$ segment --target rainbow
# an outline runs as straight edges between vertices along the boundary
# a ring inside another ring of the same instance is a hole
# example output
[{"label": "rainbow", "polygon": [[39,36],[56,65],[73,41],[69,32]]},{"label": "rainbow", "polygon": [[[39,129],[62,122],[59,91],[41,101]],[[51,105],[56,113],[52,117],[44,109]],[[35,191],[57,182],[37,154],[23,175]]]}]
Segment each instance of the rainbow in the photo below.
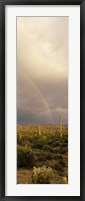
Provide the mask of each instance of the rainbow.
[{"label": "rainbow", "polygon": [[39,88],[33,80],[31,80],[31,84],[32,84],[36,91],[42,99],[44,105],[48,112],[48,116],[50,120],[51,123],[54,124],[54,121],[52,113],[48,103],[45,97]]}]

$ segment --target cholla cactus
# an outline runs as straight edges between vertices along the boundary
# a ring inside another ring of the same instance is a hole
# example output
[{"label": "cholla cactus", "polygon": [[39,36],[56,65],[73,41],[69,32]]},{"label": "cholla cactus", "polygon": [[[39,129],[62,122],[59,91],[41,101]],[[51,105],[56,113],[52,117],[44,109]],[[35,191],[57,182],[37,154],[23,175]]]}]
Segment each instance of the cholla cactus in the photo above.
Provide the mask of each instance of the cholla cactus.
[{"label": "cholla cactus", "polygon": [[63,177],[63,181],[65,185],[66,184],[69,182],[67,182],[67,178],[65,177]]},{"label": "cholla cactus", "polygon": [[52,168],[48,167],[47,169],[44,165],[43,167],[36,168],[36,167],[33,168],[32,181],[34,184],[50,184],[50,180],[53,176]]},{"label": "cholla cactus", "polygon": [[60,135],[62,139],[62,114],[60,114]]}]

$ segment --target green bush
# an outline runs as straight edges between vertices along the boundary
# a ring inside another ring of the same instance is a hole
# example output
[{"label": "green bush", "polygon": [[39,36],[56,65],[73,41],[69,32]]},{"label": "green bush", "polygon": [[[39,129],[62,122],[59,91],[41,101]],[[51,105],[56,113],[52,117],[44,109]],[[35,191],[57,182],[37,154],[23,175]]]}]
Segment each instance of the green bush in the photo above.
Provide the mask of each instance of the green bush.
[{"label": "green bush", "polygon": [[64,154],[68,152],[68,147],[62,147],[60,151],[60,154]]},{"label": "green bush", "polygon": [[47,169],[44,165],[43,167],[36,168],[36,167],[33,168],[32,181],[34,184],[50,184],[50,180],[52,179],[53,175],[52,168],[48,167]]},{"label": "green bush", "polygon": [[52,152],[53,150],[53,148],[49,145],[44,145],[43,148],[44,151],[47,151]]},{"label": "green bush", "polygon": [[59,171],[63,171],[64,170],[61,164],[57,163],[55,163],[53,167],[54,169],[58,171],[59,169]]},{"label": "green bush", "polygon": [[26,146],[24,145],[30,146],[30,144],[29,140],[26,136],[18,135],[17,138],[17,144],[21,146]]},{"label": "green bush", "polygon": [[33,152],[29,146],[29,148],[21,146],[18,145],[17,150],[17,166],[20,167],[33,167],[35,164],[35,156]]},{"label": "green bush", "polygon": [[63,158],[62,154],[58,154],[57,158],[58,160],[63,159]]},{"label": "green bush", "polygon": [[47,142],[46,143],[46,138],[45,140],[42,136],[41,138],[35,139],[32,143],[32,147],[34,148],[38,148],[39,149],[43,147]]},{"label": "green bush", "polygon": [[64,160],[60,160],[59,163],[60,164],[64,167],[66,167],[66,164]]},{"label": "green bush", "polygon": [[53,153],[59,153],[60,149],[60,147],[58,146],[54,148],[53,149]]},{"label": "green bush", "polygon": [[55,140],[57,141],[53,142],[52,147],[55,147],[60,146],[60,141]]},{"label": "green bush", "polygon": [[38,161],[44,161],[53,159],[53,153],[41,150],[40,154],[38,156]]}]

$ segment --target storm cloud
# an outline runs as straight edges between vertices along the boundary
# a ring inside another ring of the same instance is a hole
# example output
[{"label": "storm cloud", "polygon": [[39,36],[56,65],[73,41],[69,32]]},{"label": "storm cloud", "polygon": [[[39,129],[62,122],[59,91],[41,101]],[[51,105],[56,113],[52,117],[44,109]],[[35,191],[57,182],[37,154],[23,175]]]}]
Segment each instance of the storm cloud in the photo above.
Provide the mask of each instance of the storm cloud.
[{"label": "storm cloud", "polygon": [[17,17],[17,124],[37,124],[39,123],[44,124],[59,123],[59,114],[62,113],[63,123],[68,123],[68,17]]}]

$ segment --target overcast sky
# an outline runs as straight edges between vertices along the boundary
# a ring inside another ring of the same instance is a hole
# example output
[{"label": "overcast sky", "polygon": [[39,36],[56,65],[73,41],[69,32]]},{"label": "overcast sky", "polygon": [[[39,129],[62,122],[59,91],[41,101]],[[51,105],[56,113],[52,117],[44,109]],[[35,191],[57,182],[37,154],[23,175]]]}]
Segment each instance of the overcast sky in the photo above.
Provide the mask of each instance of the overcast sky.
[{"label": "overcast sky", "polygon": [[51,124],[59,123],[59,114],[62,113],[63,123],[68,124],[68,17],[17,17],[17,123],[20,124]]}]

